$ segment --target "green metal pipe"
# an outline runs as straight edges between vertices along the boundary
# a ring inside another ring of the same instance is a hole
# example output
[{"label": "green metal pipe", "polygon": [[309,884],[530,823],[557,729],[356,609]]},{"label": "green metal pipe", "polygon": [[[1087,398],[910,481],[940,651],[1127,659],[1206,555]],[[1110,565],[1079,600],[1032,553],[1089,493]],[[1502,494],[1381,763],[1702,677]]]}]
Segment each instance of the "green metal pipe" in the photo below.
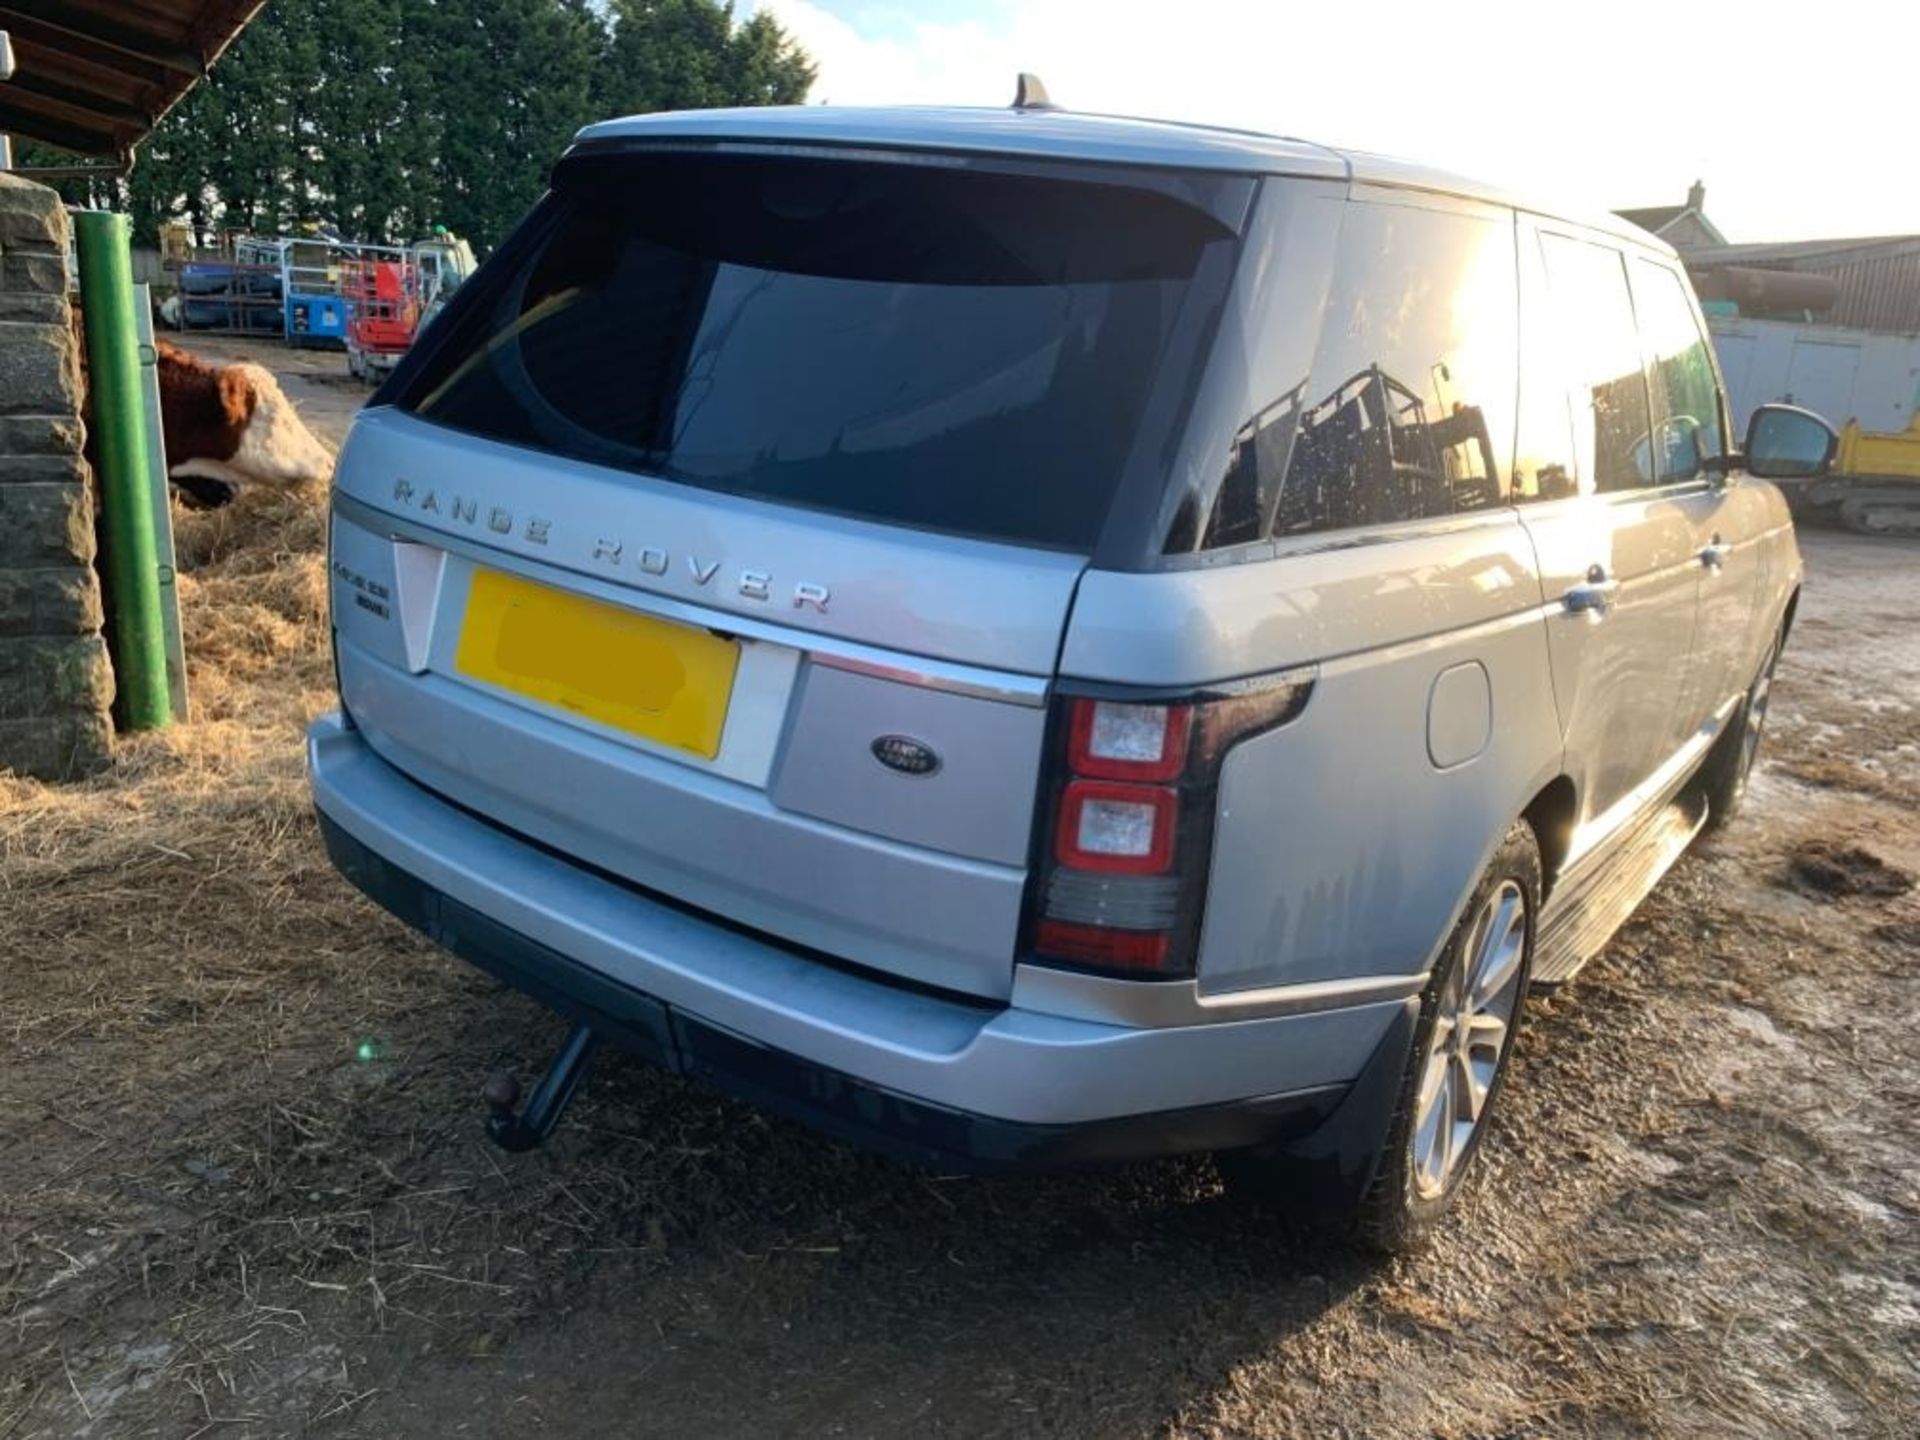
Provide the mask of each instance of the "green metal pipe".
[{"label": "green metal pipe", "polygon": [[89,372],[90,428],[100,473],[106,574],[113,622],[112,646],[117,690],[124,728],[135,731],[162,728],[171,718],[156,548],[148,491],[146,431],[133,303],[129,225],[126,216],[102,211],[82,211],[75,214]]}]

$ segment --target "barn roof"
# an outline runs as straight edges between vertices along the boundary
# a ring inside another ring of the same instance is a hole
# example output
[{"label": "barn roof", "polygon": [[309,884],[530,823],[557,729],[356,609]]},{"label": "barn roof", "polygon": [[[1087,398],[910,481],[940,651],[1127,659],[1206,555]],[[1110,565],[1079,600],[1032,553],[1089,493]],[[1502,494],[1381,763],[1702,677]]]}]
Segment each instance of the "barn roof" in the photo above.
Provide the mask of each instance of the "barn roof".
[{"label": "barn roof", "polygon": [[1691,207],[1685,204],[1631,209],[1623,209],[1613,212],[1619,217],[1656,235],[1666,226],[1685,215]]},{"label": "barn roof", "polygon": [[1778,242],[1759,242],[1697,248],[1689,253],[1688,262],[1701,265],[1820,262],[1829,261],[1838,263],[1920,252],[1920,235],[1907,234]]},{"label": "barn roof", "polygon": [[126,161],[167,112],[186,95],[263,5],[265,0],[0,0],[0,29],[10,33],[17,63],[12,80],[0,84],[0,133],[44,141],[82,154]]}]

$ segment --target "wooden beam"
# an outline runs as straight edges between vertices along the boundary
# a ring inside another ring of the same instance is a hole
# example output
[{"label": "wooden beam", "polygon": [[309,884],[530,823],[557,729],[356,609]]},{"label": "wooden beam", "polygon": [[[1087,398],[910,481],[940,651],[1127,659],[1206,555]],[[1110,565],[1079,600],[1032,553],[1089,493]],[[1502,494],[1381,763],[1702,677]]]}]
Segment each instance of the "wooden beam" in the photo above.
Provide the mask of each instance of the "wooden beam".
[{"label": "wooden beam", "polygon": [[177,74],[197,78],[206,72],[204,57],[164,37],[118,22],[77,10],[75,6],[55,0],[0,0],[0,21],[7,22],[7,27],[24,26],[23,33],[32,34],[33,27],[83,41]]},{"label": "wooden beam", "polygon": [[133,106],[49,79],[30,70],[17,71],[9,86],[15,94],[28,95],[68,112],[79,112],[79,120],[97,119],[116,126],[137,128],[143,134],[152,128],[155,117]]},{"label": "wooden beam", "polygon": [[37,111],[25,109],[5,99],[9,87],[0,88],[0,131],[17,137],[40,140],[80,154],[119,157],[127,150],[127,142],[115,133],[62,122]]},{"label": "wooden beam", "polygon": [[80,68],[120,78],[131,84],[171,92],[192,83],[177,73],[151,62],[140,60],[104,46],[45,27],[35,22],[9,18],[0,13],[0,27],[10,30],[16,45],[16,72],[31,69],[71,72]]}]

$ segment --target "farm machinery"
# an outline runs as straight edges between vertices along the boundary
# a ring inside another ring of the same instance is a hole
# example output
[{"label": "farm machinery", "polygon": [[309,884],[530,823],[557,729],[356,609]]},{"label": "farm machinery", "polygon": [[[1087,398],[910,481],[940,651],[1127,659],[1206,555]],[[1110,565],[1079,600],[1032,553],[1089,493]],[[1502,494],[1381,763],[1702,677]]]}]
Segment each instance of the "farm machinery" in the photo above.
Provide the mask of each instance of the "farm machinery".
[{"label": "farm machinery", "polygon": [[407,248],[404,258],[361,259],[343,266],[342,283],[349,314],[345,344],[350,372],[358,378],[377,382],[407,352],[420,328],[430,321],[451,294],[475,267],[468,243],[441,233]]},{"label": "farm machinery", "polygon": [[438,226],[432,235],[405,246],[362,244],[320,230],[296,236],[265,237],[227,231],[210,250],[193,249],[183,226],[168,226],[162,232],[163,265],[176,275],[179,294],[163,314],[175,327],[213,333],[283,337],[290,346],[344,349],[353,375],[372,380],[385,373],[411,345],[414,336],[476,267],[471,246]]},{"label": "farm machinery", "polygon": [[1793,486],[1788,493],[1797,513],[1816,518],[1832,518],[1860,534],[1920,536],[1920,410],[1916,412],[1906,431],[1899,433],[1875,433],[1864,430],[1857,419],[1850,419],[1841,430],[1832,475]]},{"label": "farm machinery", "polygon": [[[1796,513],[1804,519],[1837,523],[1859,533],[1920,535],[1920,334],[1876,331],[1798,320],[1711,312],[1715,301],[1709,300],[1709,326],[1727,384],[1737,434],[1757,405],[1779,401],[1801,405],[1831,419],[1839,429],[1831,473],[1818,479],[1780,482]],[[1822,277],[1794,276],[1795,283]]]}]

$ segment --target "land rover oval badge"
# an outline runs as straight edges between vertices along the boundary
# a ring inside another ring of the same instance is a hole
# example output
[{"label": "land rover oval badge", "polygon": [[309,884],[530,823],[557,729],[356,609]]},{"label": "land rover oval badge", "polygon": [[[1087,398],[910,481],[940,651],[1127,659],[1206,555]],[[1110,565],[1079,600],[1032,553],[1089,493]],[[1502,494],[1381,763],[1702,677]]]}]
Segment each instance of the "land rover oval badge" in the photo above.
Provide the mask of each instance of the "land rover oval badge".
[{"label": "land rover oval badge", "polygon": [[911,776],[930,776],[940,769],[941,761],[937,753],[922,741],[901,734],[887,734],[872,740],[871,750],[877,760],[889,769]]}]

